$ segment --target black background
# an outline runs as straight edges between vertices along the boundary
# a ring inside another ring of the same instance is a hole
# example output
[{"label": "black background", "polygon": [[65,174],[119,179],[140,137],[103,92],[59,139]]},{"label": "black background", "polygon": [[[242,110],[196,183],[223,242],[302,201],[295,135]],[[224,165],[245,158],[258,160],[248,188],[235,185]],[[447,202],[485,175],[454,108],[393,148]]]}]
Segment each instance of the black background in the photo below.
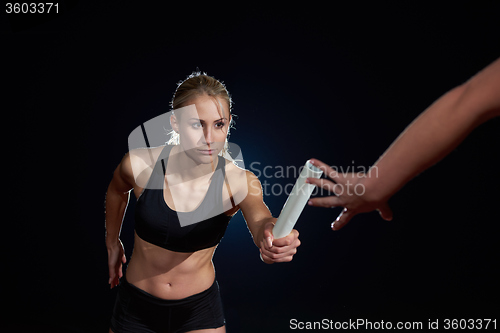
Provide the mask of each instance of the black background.
[{"label": "black background", "polygon": [[[1,54],[4,167],[2,298],[9,310],[1,324],[13,332],[106,332],[116,291],[109,291],[104,236],[104,196],[113,171],[127,149],[127,136],[140,124],[166,111],[177,82],[198,68],[225,82],[232,95],[237,122],[230,139],[241,147],[247,168],[254,161],[263,166],[298,166],[313,156],[335,166],[370,166],[408,124],[438,97],[469,78],[500,56],[500,6],[497,1],[457,2],[439,6],[414,2],[332,4],[306,3],[278,6],[250,3],[204,3],[155,7],[136,1],[63,1],[57,14],[2,14]],[[340,232],[330,232],[330,224],[341,210],[306,207],[297,226],[303,243],[292,263],[267,266],[261,262],[240,212],[233,218],[214,258],[226,314],[228,332],[285,332],[292,318],[303,321],[362,319],[392,321],[423,321],[448,318],[493,318],[498,315],[498,188],[499,118],[480,126],[444,160],[409,183],[390,200],[395,220],[386,223],[375,212],[358,216]],[[129,257],[133,248],[133,212],[135,200],[131,200],[121,236]],[[287,196],[268,194],[264,201],[277,217]],[[295,176],[282,179],[267,179],[268,183],[294,183]]]}]

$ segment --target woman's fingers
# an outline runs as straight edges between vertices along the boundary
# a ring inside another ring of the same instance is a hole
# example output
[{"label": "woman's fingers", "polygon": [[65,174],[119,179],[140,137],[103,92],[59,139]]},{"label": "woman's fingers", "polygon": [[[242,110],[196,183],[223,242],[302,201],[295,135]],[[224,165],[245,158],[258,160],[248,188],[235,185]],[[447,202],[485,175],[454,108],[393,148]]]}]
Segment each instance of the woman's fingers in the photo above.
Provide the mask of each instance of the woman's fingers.
[{"label": "woman's fingers", "polygon": [[310,183],[335,194],[336,196],[321,197],[311,198],[308,202],[309,205],[313,206],[331,208],[335,207],[342,206],[340,197],[337,197],[343,193],[342,185],[338,184],[326,179],[307,178],[307,183]]},{"label": "woman's fingers", "polygon": [[327,179],[319,179],[312,177],[314,178],[307,178],[305,182],[316,186],[329,191],[337,195],[339,195],[343,193],[343,185],[339,184],[336,183]]},{"label": "woman's fingers", "polygon": [[341,229],[343,227],[350,221],[352,217],[356,215],[352,210],[347,210],[349,209],[345,208],[344,209],[334,222],[332,223],[331,228],[336,231]]},{"label": "woman's fingers", "polygon": [[326,197],[323,197],[311,198],[308,202],[309,205],[312,206],[330,208],[341,206],[342,206],[340,202],[340,198],[335,196],[330,196]]},{"label": "woman's fingers", "polygon": [[325,163],[319,160],[313,158],[310,161],[313,165],[321,169],[325,175],[336,182],[339,178],[340,179],[338,172]]},{"label": "woman's fingers", "polygon": [[285,237],[278,239],[273,239],[273,246],[270,248],[265,245],[263,240],[260,247],[261,257],[265,263],[269,263],[269,261],[276,262],[288,262],[292,260],[294,255],[297,253],[297,247],[300,246],[300,241],[298,238],[299,234],[297,230],[294,229],[290,234]]},{"label": "woman's fingers", "polygon": [[260,257],[263,262],[267,264],[273,264],[274,262],[267,257],[268,256],[263,255],[262,250],[261,248],[260,251]]},{"label": "woman's fingers", "polygon": [[387,221],[391,221],[393,217],[393,214],[391,209],[390,208],[387,203],[384,203],[382,206],[377,209],[379,212],[382,218]]},{"label": "woman's fingers", "polygon": [[[345,208],[344,209],[334,222],[332,223],[331,228],[336,231],[344,227],[354,216],[363,211],[356,210]],[[377,210],[383,219],[387,221],[391,221],[393,217],[392,211],[386,203],[382,204]]]},{"label": "woman's fingers", "polygon": [[[359,180],[359,175],[351,174],[340,174],[335,170],[320,160],[314,159],[310,159],[311,163],[323,171],[325,175],[332,180],[326,179],[307,178],[306,182],[335,194],[337,196],[332,196],[311,198],[307,203],[312,206],[329,208],[338,207],[344,207],[343,211],[331,225],[332,230],[339,230],[347,224],[353,217],[359,213],[372,211],[376,209],[384,220],[391,221],[393,217],[392,211],[386,202],[380,202],[376,203],[363,200],[364,186]],[[359,194],[357,192],[360,185],[363,193]]]},{"label": "woman's fingers", "polygon": [[108,285],[109,283],[112,287],[112,283],[115,277],[115,267],[113,263],[108,263],[109,274]]},{"label": "woman's fingers", "polygon": [[115,257],[110,252],[110,261],[108,262],[109,274],[108,284],[110,284],[111,289],[119,284],[119,279],[123,277],[123,269],[122,271],[123,266],[126,262],[126,258],[125,254],[122,252],[118,254],[116,262],[111,258]]},{"label": "woman's fingers", "polygon": [[264,249],[266,248],[261,248],[260,251],[261,253],[261,257],[265,263],[284,262],[288,262],[292,260],[293,259],[293,255],[297,252],[296,249],[290,250],[292,251],[281,252],[271,251]]}]

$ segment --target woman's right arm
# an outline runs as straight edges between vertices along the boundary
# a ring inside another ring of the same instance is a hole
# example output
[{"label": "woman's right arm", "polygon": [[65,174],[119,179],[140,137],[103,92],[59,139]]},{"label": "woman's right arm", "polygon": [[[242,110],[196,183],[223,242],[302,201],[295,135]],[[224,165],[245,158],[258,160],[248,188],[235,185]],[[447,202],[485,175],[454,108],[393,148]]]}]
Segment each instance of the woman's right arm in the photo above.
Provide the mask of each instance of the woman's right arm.
[{"label": "woman's right arm", "polygon": [[129,154],[126,154],[114,172],[113,177],[108,187],[106,196],[105,209],[106,245],[108,254],[109,282],[111,289],[118,284],[119,280],[122,276],[122,266],[126,261],[123,246],[119,238],[122,223],[129,200],[130,190],[133,189],[133,177]]}]

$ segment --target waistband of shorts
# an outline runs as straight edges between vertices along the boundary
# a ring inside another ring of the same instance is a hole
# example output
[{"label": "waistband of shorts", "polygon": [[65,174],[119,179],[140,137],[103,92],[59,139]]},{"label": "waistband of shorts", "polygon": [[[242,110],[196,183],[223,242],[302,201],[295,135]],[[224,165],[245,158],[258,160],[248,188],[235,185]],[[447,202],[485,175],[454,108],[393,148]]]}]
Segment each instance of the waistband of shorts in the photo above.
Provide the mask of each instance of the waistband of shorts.
[{"label": "waistband of shorts", "polygon": [[188,304],[192,302],[198,302],[203,299],[211,296],[219,291],[217,280],[215,278],[212,285],[206,290],[196,294],[194,294],[182,299],[174,299],[170,300],[157,297],[131,284],[127,281],[125,275],[120,281],[120,286],[130,292],[134,296],[139,298],[146,302],[160,306],[170,306],[183,305]]}]

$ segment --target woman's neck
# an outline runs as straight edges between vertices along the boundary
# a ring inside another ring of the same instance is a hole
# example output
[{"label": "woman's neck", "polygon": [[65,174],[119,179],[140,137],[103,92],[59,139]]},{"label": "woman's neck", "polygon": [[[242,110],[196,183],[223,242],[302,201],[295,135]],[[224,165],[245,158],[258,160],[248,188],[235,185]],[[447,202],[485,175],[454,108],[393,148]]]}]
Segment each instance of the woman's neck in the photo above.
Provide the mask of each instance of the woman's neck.
[{"label": "woman's neck", "polygon": [[218,160],[217,156],[212,156],[211,163],[198,163],[191,158],[180,146],[176,145],[172,149],[169,156],[167,170],[167,175],[174,175],[179,181],[184,182],[191,181],[195,179],[210,175],[214,172],[217,166]]}]

